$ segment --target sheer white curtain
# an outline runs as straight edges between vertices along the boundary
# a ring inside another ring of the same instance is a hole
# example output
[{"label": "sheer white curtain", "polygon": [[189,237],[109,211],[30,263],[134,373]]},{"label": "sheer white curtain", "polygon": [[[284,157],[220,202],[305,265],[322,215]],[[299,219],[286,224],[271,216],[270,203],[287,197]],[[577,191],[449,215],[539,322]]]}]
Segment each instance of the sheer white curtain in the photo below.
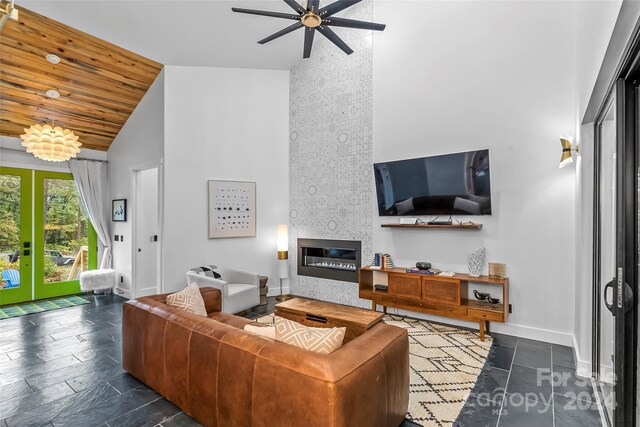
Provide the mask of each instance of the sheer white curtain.
[{"label": "sheer white curtain", "polygon": [[90,220],[103,247],[102,257],[100,261],[99,268],[110,268],[112,264],[112,257],[110,243],[109,219],[105,207],[105,202],[108,190],[107,171],[107,166],[104,162],[70,159],[69,164],[73,177]]}]

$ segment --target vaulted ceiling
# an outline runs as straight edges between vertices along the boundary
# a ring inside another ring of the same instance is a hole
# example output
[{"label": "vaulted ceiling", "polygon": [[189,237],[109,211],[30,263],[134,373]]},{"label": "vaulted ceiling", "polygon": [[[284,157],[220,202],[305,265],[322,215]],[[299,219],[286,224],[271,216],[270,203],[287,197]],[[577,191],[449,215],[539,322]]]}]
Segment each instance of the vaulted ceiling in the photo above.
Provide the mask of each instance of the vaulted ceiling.
[{"label": "vaulted ceiling", "polygon": [[[19,137],[29,125],[49,123],[55,119],[55,125],[70,129],[78,135],[84,147],[106,151],[137,105],[162,69],[162,64],[149,59],[29,10],[17,4],[19,11],[19,22],[9,21],[0,33],[0,135]],[[61,94],[57,100],[49,99],[44,93],[49,89],[55,89]],[[58,55],[61,60],[59,64],[52,64],[44,57],[51,53]]]}]

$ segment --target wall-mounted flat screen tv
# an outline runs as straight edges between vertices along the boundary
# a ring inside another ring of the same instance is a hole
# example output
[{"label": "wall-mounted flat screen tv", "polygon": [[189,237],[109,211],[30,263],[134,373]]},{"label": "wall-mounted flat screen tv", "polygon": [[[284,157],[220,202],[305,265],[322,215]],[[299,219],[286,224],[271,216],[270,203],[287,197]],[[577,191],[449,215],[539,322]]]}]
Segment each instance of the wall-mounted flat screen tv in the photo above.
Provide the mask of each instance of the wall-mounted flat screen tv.
[{"label": "wall-mounted flat screen tv", "polygon": [[379,216],[457,215],[491,215],[491,197],[489,151],[485,149],[474,151],[379,163],[374,164],[374,170]]}]

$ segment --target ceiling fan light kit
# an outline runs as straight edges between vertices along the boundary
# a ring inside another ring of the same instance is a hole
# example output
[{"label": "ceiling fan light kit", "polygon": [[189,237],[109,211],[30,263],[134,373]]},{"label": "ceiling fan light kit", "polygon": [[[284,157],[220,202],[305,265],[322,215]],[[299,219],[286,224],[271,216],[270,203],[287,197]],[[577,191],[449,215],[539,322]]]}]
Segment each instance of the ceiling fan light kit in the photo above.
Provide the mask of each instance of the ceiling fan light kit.
[{"label": "ceiling fan light kit", "polygon": [[330,27],[339,27],[381,31],[385,30],[385,24],[381,24],[344,18],[334,17],[333,15],[358,3],[363,0],[339,0],[319,9],[319,0],[313,0],[303,1],[302,6],[293,0],[284,0],[297,14],[238,8],[232,7],[233,12],[293,20],[297,22],[259,41],[258,44],[264,44],[275,39],[301,28],[305,28],[303,58],[309,58],[316,30],[347,54],[354,52]]}]

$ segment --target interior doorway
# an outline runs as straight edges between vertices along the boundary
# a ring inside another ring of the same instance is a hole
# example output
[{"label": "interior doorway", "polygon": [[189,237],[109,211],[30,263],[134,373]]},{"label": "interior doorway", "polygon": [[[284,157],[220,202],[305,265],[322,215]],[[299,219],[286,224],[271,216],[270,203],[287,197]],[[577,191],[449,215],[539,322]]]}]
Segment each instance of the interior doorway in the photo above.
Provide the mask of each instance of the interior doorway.
[{"label": "interior doorway", "polygon": [[135,170],[133,180],[134,185],[133,212],[133,276],[132,297],[137,297],[143,295],[162,293],[161,274],[161,247],[160,224],[161,213],[160,206],[160,184],[159,179],[160,175],[158,166]]}]

